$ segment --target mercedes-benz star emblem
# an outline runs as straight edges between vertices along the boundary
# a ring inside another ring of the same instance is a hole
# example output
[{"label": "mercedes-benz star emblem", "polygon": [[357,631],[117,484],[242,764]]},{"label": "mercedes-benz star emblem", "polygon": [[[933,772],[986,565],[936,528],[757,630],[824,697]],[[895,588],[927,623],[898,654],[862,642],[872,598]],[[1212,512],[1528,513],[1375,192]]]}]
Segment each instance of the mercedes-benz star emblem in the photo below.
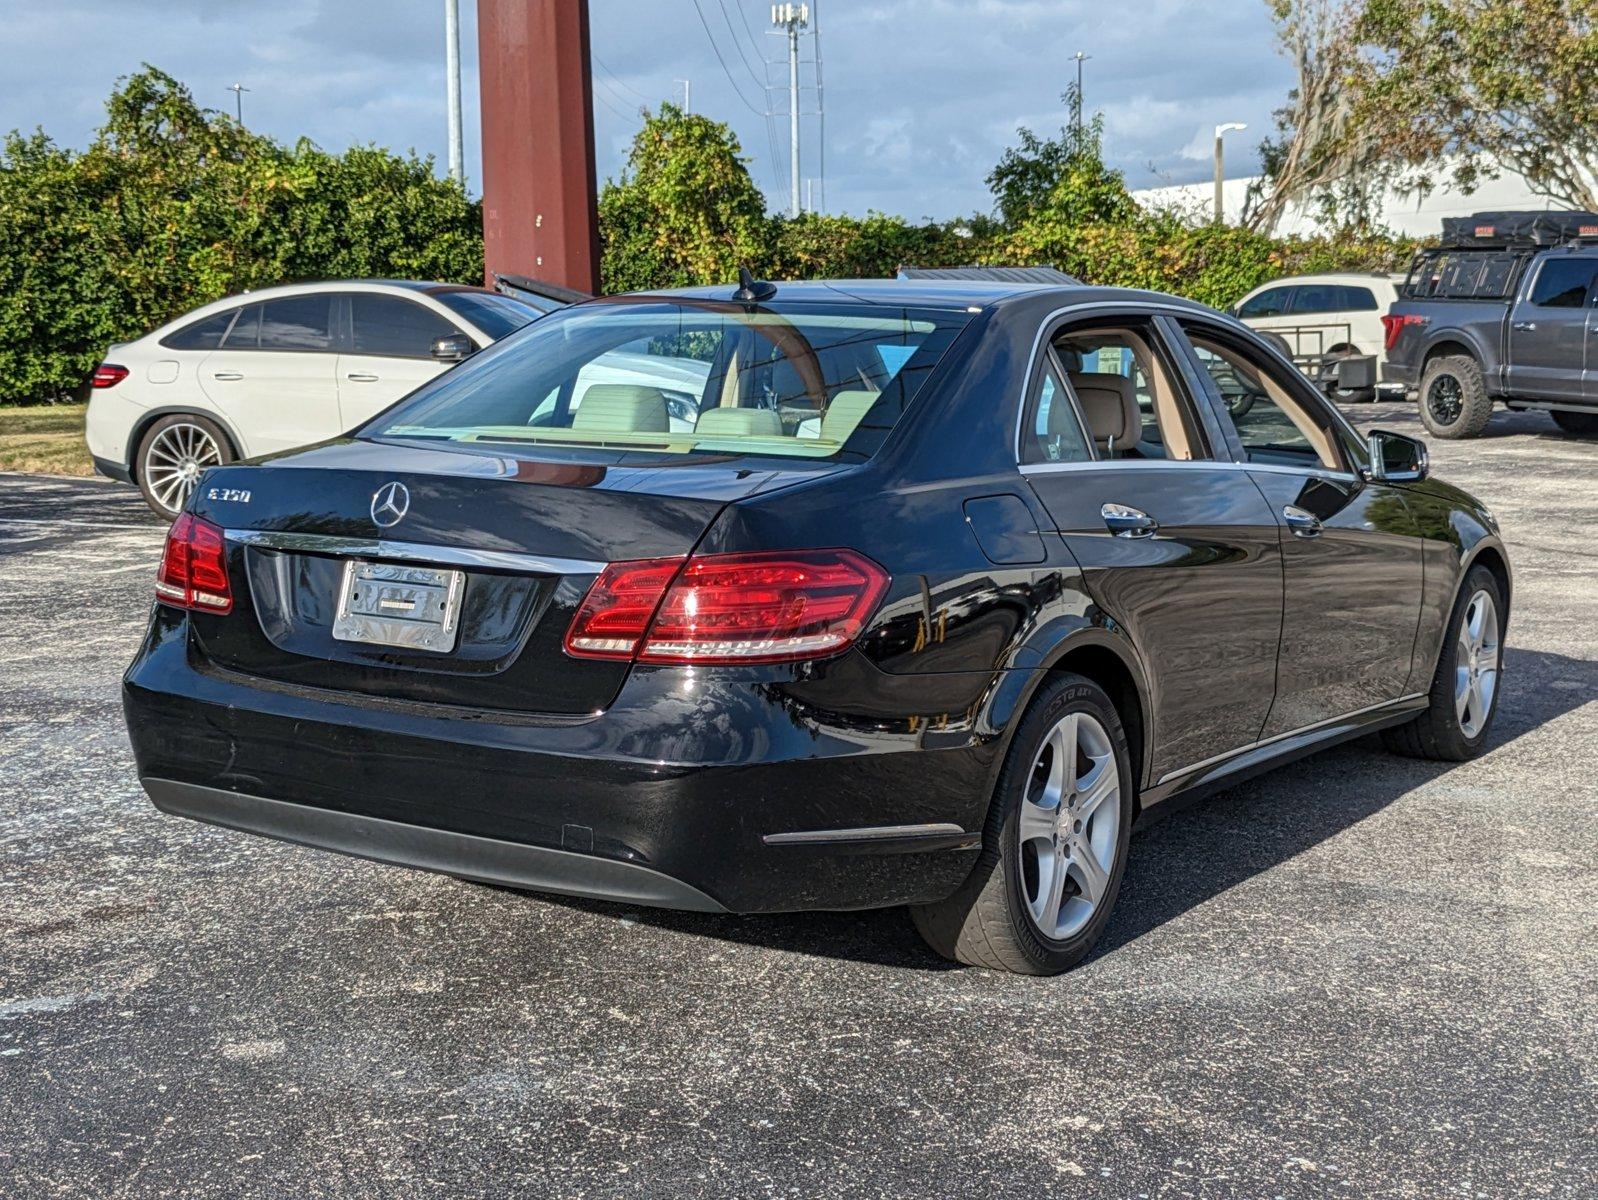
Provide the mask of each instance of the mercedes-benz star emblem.
[{"label": "mercedes-benz star emblem", "polygon": [[387,528],[398,524],[408,512],[410,498],[408,490],[404,484],[396,481],[385,485],[374,494],[371,504],[371,515],[374,522],[380,527]]}]

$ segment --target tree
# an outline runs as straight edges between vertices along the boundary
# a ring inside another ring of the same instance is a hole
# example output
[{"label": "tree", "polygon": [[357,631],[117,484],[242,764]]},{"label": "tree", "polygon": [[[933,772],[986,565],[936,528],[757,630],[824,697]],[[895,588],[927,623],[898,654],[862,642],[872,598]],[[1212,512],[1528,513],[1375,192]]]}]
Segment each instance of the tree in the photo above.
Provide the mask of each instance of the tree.
[{"label": "tree", "polygon": [[735,281],[739,266],[757,264],[767,256],[772,236],[763,195],[750,176],[739,142],[729,126],[664,102],[657,113],[648,113],[634,140],[622,179],[605,182],[598,204],[602,247],[601,273],[605,290],[611,292]]},{"label": "tree", "polygon": [[107,103],[107,121],[82,153],[58,147],[42,133],[9,135],[0,148],[0,402],[55,398],[81,384],[108,344],[140,335],[197,305],[249,288],[308,278],[392,276],[477,282],[482,274],[481,213],[455,182],[437,177],[432,161],[367,146],[332,155],[303,139],[291,148],[245,129],[230,117],[199,106],[173,77],[148,66],[119,82]]},{"label": "tree", "polygon": [[[1108,167],[1102,158],[1103,116],[1097,112],[1089,122],[1063,127],[1055,138],[1041,139],[1027,127],[1018,128],[1019,147],[1008,147],[986,181],[995,198],[1001,222],[1016,227],[1041,217],[1058,222],[1081,223],[1125,221],[1138,211],[1121,172]],[[1077,106],[1077,89],[1073,83],[1060,99],[1075,112]]]},{"label": "tree", "polygon": [[1285,106],[1276,112],[1276,135],[1260,144],[1262,179],[1251,190],[1244,223],[1252,230],[1272,233],[1290,205],[1314,203],[1330,224],[1359,227],[1369,224],[1377,197],[1397,176],[1391,150],[1382,137],[1388,126],[1359,119],[1362,5],[1341,0],[1266,0],[1276,22],[1279,49],[1293,64],[1298,78]]},{"label": "tree", "polygon": [[1592,117],[1598,98],[1598,0],[1367,0],[1357,31],[1367,50],[1360,64],[1361,97],[1356,118],[1381,132],[1385,141],[1404,162],[1425,169],[1447,161],[1457,182],[1467,190],[1502,167],[1520,174],[1540,194],[1578,208],[1598,211],[1598,124]]}]

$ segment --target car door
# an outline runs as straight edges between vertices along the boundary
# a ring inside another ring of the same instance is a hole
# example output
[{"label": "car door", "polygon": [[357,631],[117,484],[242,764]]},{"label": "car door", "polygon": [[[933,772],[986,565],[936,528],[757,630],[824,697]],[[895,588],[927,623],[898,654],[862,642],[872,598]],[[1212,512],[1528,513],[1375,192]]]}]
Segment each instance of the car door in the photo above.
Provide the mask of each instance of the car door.
[{"label": "car door", "polygon": [[1509,348],[1505,384],[1512,395],[1551,399],[1580,398],[1584,395],[1585,375],[1589,362],[1587,350],[1594,278],[1598,273],[1598,256],[1559,252],[1547,255],[1534,268],[1533,277],[1514,304],[1510,315]]},{"label": "car door", "polygon": [[267,453],[321,441],[338,435],[342,431],[335,374],[336,360],[332,330],[332,292],[314,292],[256,302],[243,308],[220,344],[199,366],[200,387],[239,431],[249,454]]},{"label": "car door", "polygon": [[[1360,439],[1303,378],[1242,335],[1199,319],[1178,321],[1192,366],[1208,390],[1211,409],[1252,483],[1267,500],[1278,531],[1285,588],[1281,648],[1276,671],[1275,700],[1262,736],[1267,738],[1336,719],[1402,697],[1409,681],[1422,600],[1422,538],[1400,488],[1367,480],[1359,469]],[[1258,399],[1244,414],[1227,410],[1217,380],[1242,376],[1257,383]]]},{"label": "car door", "polygon": [[[1282,611],[1281,551],[1276,527],[1264,498],[1235,463],[1215,459],[1213,430],[1205,426],[1153,322],[1145,315],[1130,315],[1052,330],[1021,437],[1022,471],[1079,564],[1091,597],[1134,643],[1150,686],[1153,727],[1146,766],[1150,783],[1257,741],[1269,711],[1274,684]],[[1076,420],[1093,436],[1072,434]]]},{"label": "car door", "polygon": [[342,297],[348,332],[344,349],[338,356],[337,385],[343,429],[353,429],[447,368],[449,364],[431,358],[430,349],[434,339],[466,332],[443,315],[411,298],[376,292],[349,292]]}]

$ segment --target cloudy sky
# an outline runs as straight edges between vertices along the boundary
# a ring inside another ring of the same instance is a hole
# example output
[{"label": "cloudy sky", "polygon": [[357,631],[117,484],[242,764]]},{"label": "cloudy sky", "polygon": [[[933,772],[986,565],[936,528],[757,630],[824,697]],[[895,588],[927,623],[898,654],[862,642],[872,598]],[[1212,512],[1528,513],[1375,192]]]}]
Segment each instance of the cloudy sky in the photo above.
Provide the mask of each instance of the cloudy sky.
[{"label": "cloudy sky", "polygon": [[[983,179],[1020,124],[1052,131],[1066,118],[1058,97],[1076,70],[1071,55],[1084,51],[1087,104],[1105,113],[1107,155],[1137,187],[1208,179],[1211,131],[1217,122],[1246,121],[1251,128],[1228,143],[1237,174],[1252,167],[1254,147],[1291,83],[1291,70],[1276,54],[1264,0],[817,0],[825,81],[828,209],[943,218],[991,208]],[[182,79],[205,105],[232,109],[231,83],[242,82],[245,123],[289,141],[304,134],[330,150],[368,141],[445,158],[443,0],[6,0],[0,41],[0,130],[41,126],[62,145],[82,145],[101,121],[103,100],[116,78],[147,61]],[[729,122],[740,137],[756,180],[780,207],[786,200],[786,116],[769,133],[763,111],[787,98],[762,94],[767,60],[786,56],[782,42],[767,34],[769,0],[591,0],[600,178],[619,172],[642,105],[681,95],[680,79],[691,79],[693,109]],[[473,0],[461,0],[468,183],[477,177],[476,34]],[[816,174],[814,119],[805,119],[806,177]],[[772,82],[786,84],[786,61],[769,69]]]}]

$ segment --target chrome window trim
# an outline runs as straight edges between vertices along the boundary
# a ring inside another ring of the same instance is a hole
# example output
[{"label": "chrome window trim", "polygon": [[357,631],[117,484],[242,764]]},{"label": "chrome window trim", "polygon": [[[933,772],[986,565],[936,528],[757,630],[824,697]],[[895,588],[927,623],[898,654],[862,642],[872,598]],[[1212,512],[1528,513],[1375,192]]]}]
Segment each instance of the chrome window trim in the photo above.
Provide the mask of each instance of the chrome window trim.
[{"label": "chrome window trim", "polygon": [[1241,746],[1166,773],[1157,780],[1154,786],[1161,786],[1174,779],[1274,744],[1289,739],[1384,709],[1427,698],[1428,692],[1416,692],[1374,704]]},{"label": "chrome window trim", "polygon": [[1202,469],[1266,473],[1318,478],[1346,482],[1359,482],[1363,478],[1356,474],[1331,470],[1318,464],[1314,467],[1297,467],[1284,464],[1257,464],[1227,460],[1213,460],[1122,459],[1072,462],[1020,464],[1019,470],[1022,475],[1054,473],[1065,471],[1096,469],[1118,470],[1123,469],[1145,470],[1157,468],[1178,469]]},{"label": "chrome window trim", "polygon": [[547,574],[576,575],[597,575],[607,564],[600,561],[574,559],[517,552],[485,550],[374,538],[360,538],[280,531],[262,531],[229,529],[224,531],[226,541],[267,549],[395,561],[412,561],[425,564],[446,563],[451,565]]},{"label": "chrome window trim", "polygon": [[[1246,325],[1219,314],[1197,311],[1181,305],[1131,299],[1122,301],[1098,301],[1068,305],[1051,311],[1040,321],[1023,379],[1024,387],[1016,418],[1012,452],[1017,465],[1024,468],[1023,437],[1031,395],[1030,388],[1037,369],[1039,352],[1049,330],[1064,318],[1104,311],[1132,316],[1149,317],[1159,314],[1215,321],[1217,317],[1253,334]],[[1216,463],[1228,460],[1158,460],[1164,462]],[[1096,460],[1097,465],[1119,465],[1127,460]]]}]

